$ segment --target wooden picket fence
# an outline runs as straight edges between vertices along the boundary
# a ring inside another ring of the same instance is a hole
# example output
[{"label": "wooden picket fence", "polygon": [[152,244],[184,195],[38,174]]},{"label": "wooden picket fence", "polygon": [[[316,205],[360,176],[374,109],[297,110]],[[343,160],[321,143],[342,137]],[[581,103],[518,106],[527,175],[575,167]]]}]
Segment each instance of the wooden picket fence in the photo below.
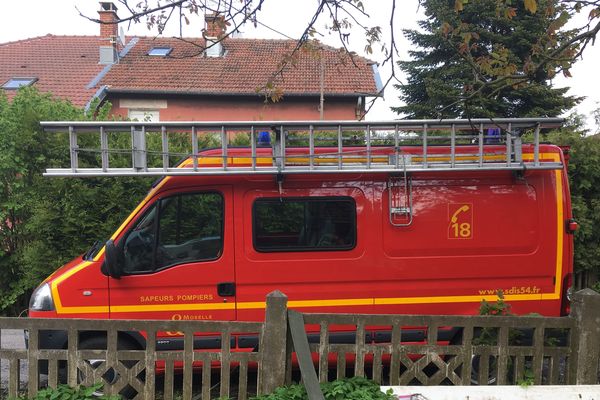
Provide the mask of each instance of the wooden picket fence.
[{"label": "wooden picket fence", "polygon": [[[0,318],[0,337],[9,329],[23,330],[28,337],[28,349],[0,348],[0,397],[13,398],[21,394],[33,397],[43,386],[55,387],[62,380],[70,385],[104,383],[103,391],[107,394],[126,394],[139,399],[172,398],[181,395],[182,399],[224,397],[242,399],[269,392],[300,377],[312,399],[323,399],[318,383],[349,376],[365,376],[383,384],[396,385],[501,385],[527,382],[537,384],[597,384],[600,348],[600,295],[588,289],[575,293],[570,317],[553,318],[530,316],[434,316],[300,313],[287,308],[287,297],[278,291],[268,295],[265,322],[102,320]],[[66,332],[69,345],[63,349],[46,349],[38,347],[40,335],[49,331]],[[157,350],[160,332],[180,332],[183,336],[183,349]],[[216,336],[220,349],[199,349],[196,340],[203,335]],[[133,333],[145,337],[145,344],[136,348],[122,345],[122,339]],[[93,334],[102,337],[100,348],[81,348],[82,338]],[[257,345],[240,349],[241,337],[255,337]]]}]

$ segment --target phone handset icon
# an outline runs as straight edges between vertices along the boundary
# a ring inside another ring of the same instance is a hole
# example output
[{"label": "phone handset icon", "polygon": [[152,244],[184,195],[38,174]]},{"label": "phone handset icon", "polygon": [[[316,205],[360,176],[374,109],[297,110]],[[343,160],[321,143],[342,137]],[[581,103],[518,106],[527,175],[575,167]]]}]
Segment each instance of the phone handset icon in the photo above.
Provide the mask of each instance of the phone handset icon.
[{"label": "phone handset icon", "polygon": [[458,220],[458,214],[460,214],[462,212],[466,212],[470,209],[469,205],[463,205],[452,215],[451,219],[451,223],[456,223]]}]

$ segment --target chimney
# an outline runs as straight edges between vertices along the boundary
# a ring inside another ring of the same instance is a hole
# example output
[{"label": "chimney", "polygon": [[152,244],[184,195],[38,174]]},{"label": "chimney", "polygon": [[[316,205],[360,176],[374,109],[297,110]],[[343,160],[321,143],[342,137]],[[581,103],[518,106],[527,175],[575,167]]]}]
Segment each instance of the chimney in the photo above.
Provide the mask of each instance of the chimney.
[{"label": "chimney", "polygon": [[208,57],[221,57],[224,53],[224,49],[221,41],[226,34],[227,26],[224,15],[214,13],[205,15],[205,28],[203,34],[206,41],[206,46],[205,55]]},{"label": "chimney", "polygon": [[100,64],[115,64],[118,60],[117,44],[118,36],[118,24],[117,7],[111,2],[100,2],[100,10],[98,11],[100,23],[100,45],[99,49],[100,59]]},{"label": "chimney", "polygon": [[204,37],[209,38],[214,38],[221,39],[225,36],[227,25],[226,27],[225,17],[220,14],[213,13],[211,14],[205,14],[205,28]]}]

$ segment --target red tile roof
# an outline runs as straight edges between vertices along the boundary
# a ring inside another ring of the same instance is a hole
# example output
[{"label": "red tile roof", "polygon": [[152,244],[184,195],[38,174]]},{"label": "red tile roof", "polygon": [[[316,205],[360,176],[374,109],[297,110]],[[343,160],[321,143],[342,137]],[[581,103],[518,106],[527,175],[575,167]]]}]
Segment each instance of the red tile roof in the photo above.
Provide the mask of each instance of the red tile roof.
[{"label": "red tile roof", "polygon": [[[202,48],[193,43],[201,43],[198,38],[183,40],[172,38],[141,38],[134,48],[102,79],[101,84],[108,85],[110,91],[138,91],[201,94],[235,94],[256,95],[256,90],[264,85],[277,70],[279,64],[295,45],[295,40],[272,40],[228,38],[222,43],[226,53],[221,57],[207,57],[202,54]],[[325,47],[325,93],[329,95],[354,95],[377,94],[377,89],[370,60],[358,56],[354,57],[355,65],[349,57],[330,47]],[[276,82],[277,87],[283,90],[284,95],[318,95],[320,91],[320,61],[317,55],[302,50],[295,66],[288,66]],[[166,57],[148,56],[148,51],[154,47],[170,47],[174,50]]]},{"label": "red tile roof", "polygon": [[[58,97],[68,99],[77,106],[84,106],[94,95],[100,86],[107,85],[109,91],[122,92],[193,94],[255,95],[256,90],[264,85],[278,68],[280,62],[295,44],[293,40],[273,40],[229,38],[224,41],[225,55],[215,58],[202,56],[202,48],[196,45],[201,39],[195,38],[184,41],[172,38],[140,38],[138,42],[120,62],[114,65],[95,87],[86,88],[105,67],[99,64],[99,37],[91,36],[47,36],[0,44],[0,86],[13,77],[36,77],[35,86],[44,92],[50,92]],[[360,57],[354,57],[355,66],[349,56],[329,47],[325,47],[325,94],[346,96],[373,95],[378,92],[370,61]],[[320,62],[317,56],[301,51],[295,66],[288,66],[276,80],[276,87],[283,90],[284,95],[318,95],[320,90]],[[152,47],[172,47],[174,51],[166,58],[146,55]],[[5,90],[9,98],[14,96],[15,90]]]},{"label": "red tile roof", "polygon": [[[99,58],[99,38],[90,36],[61,36],[47,35],[45,36],[0,44],[0,87],[11,78],[20,77],[34,77],[38,79],[34,85],[44,92],[50,92],[60,98],[68,99],[76,106],[84,106],[96,92],[97,88],[85,89],[89,82],[102,70],[103,66],[98,64]],[[5,90],[10,99],[15,94],[15,90]]]}]

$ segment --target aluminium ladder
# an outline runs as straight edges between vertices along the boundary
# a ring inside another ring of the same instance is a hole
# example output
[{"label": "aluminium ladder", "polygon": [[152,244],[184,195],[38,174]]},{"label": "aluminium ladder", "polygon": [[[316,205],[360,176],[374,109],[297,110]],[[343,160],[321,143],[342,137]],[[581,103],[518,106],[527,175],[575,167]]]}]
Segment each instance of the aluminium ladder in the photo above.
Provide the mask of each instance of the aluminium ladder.
[{"label": "aluminium ladder", "polygon": [[[61,177],[199,175],[260,174],[350,173],[380,172],[404,177],[391,179],[390,187],[409,186],[407,175],[411,172],[423,171],[559,169],[563,167],[561,162],[542,159],[540,152],[540,130],[560,127],[564,120],[560,118],[500,118],[494,119],[397,120],[393,121],[276,121],[222,122],[129,122],[104,121],[42,122],[45,132],[61,132],[69,137],[70,166],[47,169],[44,175]],[[246,148],[234,147],[230,142],[240,135],[244,135],[249,144]],[[131,144],[124,149],[116,146],[118,136],[127,136],[127,140],[119,140]],[[188,160],[184,168],[173,162],[175,158]],[[530,145],[523,143],[522,137],[525,132],[532,138]],[[201,149],[200,143],[211,142],[212,150]],[[115,157],[120,157],[119,165],[114,161]],[[175,150],[174,140],[180,145]],[[187,145],[183,151],[180,143]]]}]

